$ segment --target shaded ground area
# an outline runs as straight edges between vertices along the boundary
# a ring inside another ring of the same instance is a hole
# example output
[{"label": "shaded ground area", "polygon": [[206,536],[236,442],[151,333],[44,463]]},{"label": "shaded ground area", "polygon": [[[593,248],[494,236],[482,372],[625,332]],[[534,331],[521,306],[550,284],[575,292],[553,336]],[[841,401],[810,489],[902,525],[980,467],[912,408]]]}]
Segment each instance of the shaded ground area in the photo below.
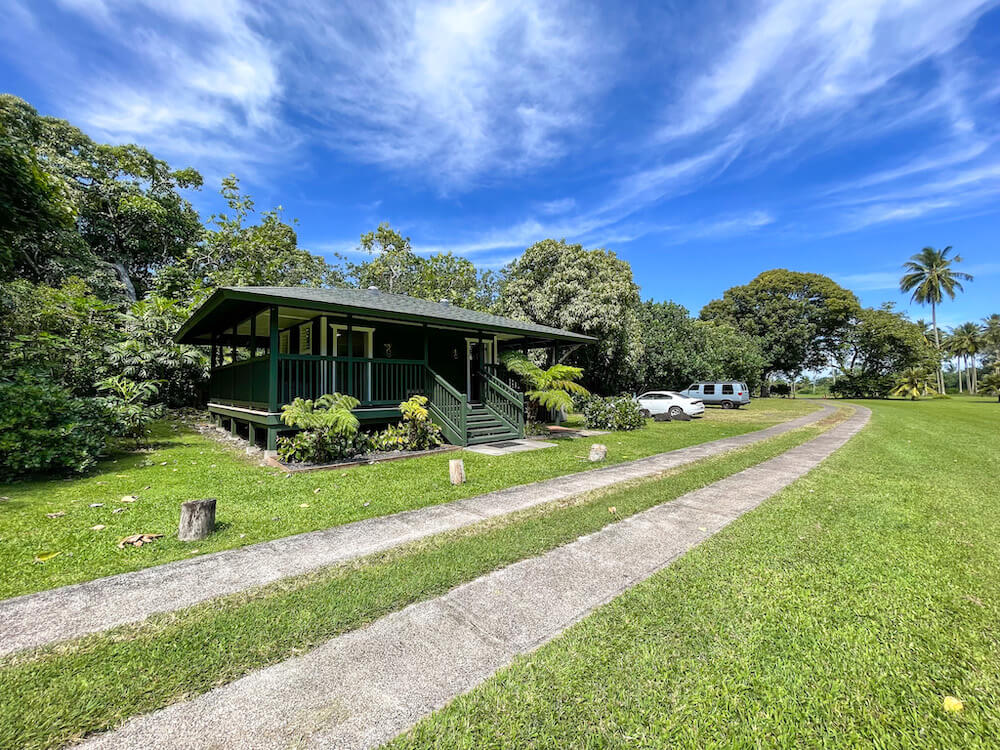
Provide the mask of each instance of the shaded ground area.
[{"label": "shaded ground area", "polygon": [[177,610],[210,599],[343,562],[486,519],[599,488],[644,477],[762,441],[823,419],[836,411],[828,406],[811,414],[763,430],[709,442],[647,458],[394,515],[365,520],[326,530],[253,545],[0,602],[0,655],[141,620],[154,613]]},{"label": "shaded ground area", "polygon": [[[463,498],[593,468],[585,459],[590,442],[600,441],[609,444],[609,462],[616,463],[724,437],[752,431],[810,412],[816,404],[770,399],[738,413],[718,412],[701,421],[681,424],[654,424],[635,432],[559,443],[558,447],[523,455],[494,457],[468,454],[465,458],[469,483],[455,488],[448,481],[448,454],[347,469],[293,475],[262,467],[238,453],[176,423],[158,423],[154,437],[156,449],[148,454],[124,455],[102,464],[95,474],[76,480],[48,480],[0,485],[0,495],[10,498],[0,505],[0,599],[187,558],[195,549],[204,554]],[[204,497],[217,497],[220,528],[210,539],[192,545],[175,540],[180,502]],[[136,533],[165,534],[156,543],[137,549],[117,550],[117,539]],[[122,496],[138,496],[136,503],[121,503]],[[57,555],[39,564],[34,558]],[[62,512],[66,515],[48,519],[47,514]]]}]

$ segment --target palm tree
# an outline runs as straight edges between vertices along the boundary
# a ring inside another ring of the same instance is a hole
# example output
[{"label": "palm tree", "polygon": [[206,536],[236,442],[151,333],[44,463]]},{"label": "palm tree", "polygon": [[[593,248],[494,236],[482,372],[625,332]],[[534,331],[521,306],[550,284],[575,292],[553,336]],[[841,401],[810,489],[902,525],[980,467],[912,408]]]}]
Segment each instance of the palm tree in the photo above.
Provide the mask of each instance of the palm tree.
[{"label": "palm tree", "polygon": [[[936,321],[936,307],[942,302],[944,294],[953,300],[957,291],[964,291],[961,281],[972,281],[973,277],[969,274],[951,269],[951,264],[961,262],[961,256],[947,257],[953,248],[949,246],[942,250],[926,246],[902,266],[906,272],[900,280],[900,291],[913,293],[911,299],[919,304],[930,304],[932,312],[932,324],[935,346],[940,353],[941,344],[939,332]],[[937,370],[938,389],[943,392],[943,376],[939,362]]]},{"label": "palm tree", "polygon": [[979,325],[971,321],[954,328],[949,339],[952,351],[956,352],[962,362],[964,361],[970,393],[976,393],[978,376],[977,371],[976,358],[981,351],[982,343],[982,331]]},{"label": "palm tree", "polygon": [[519,376],[529,389],[525,394],[535,405],[535,415],[542,409],[553,411],[569,411],[572,407],[572,394],[589,395],[588,391],[576,381],[584,374],[581,368],[560,364],[556,364],[544,370],[521,353],[512,352],[504,356],[503,363],[511,372]]},{"label": "palm tree", "polygon": [[992,358],[992,362],[995,372],[1000,373],[1000,314],[993,314],[988,317],[983,319],[982,338],[983,344],[983,350],[989,354]]},{"label": "palm tree", "polygon": [[992,373],[987,374],[983,377],[982,384],[982,393],[989,394],[997,395],[999,403],[1000,401],[1000,371],[995,371]]},{"label": "palm tree", "polygon": [[931,376],[922,368],[908,368],[902,372],[898,380],[897,387],[892,391],[892,395],[907,396],[912,400],[916,400],[923,395],[933,394],[938,392],[931,384]]},{"label": "palm tree", "polygon": [[963,392],[963,370],[962,365],[963,363],[961,349],[955,336],[953,330],[942,340],[942,349],[949,357],[956,360],[956,367],[958,390],[960,394]]}]

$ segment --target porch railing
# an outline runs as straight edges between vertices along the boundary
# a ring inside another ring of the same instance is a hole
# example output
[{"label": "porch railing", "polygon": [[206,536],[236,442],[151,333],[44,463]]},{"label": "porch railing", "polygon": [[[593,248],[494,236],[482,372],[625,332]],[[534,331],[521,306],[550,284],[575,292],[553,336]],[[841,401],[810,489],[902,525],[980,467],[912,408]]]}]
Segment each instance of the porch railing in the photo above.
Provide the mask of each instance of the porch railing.
[{"label": "porch railing", "polygon": [[266,356],[236,362],[216,368],[210,373],[209,386],[209,401],[228,403],[234,406],[262,410],[268,410],[268,390],[269,360]]},{"label": "porch railing", "polygon": [[413,360],[280,354],[278,358],[278,405],[288,404],[298,397],[312,399],[324,394],[336,392],[356,397],[362,406],[396,405],[425,390],[424,360]]},{"label": "porch railing", "polygon": [[523,394],[513,388],[488,370],[484,370],[482,380],[484,402],[488,408],[494,412],[519,434],[523,434],[524,418],[524,399]]}]

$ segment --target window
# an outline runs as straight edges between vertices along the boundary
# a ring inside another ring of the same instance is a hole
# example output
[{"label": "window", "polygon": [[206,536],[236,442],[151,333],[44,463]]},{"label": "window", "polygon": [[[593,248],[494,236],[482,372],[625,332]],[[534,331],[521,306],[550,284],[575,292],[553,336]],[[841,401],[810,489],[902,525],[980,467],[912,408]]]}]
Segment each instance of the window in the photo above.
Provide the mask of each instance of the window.
[{"label": "window", "polygon": [[288,354],[290,346],[290,332],[286,330],[279,333],[279,354]]},{"label": "window", "polygon": [[722,391],[721,391],[723,395],[733,395],[734,391],[732,384],[723,384],[722,387]]},{"label": "window", "polygon": [[706,395],[714,395],[715,391],[715,384],[705,384],[703,392]]},{"label": "window", "polygon": [[312,337],[312,332],[313,328],[310,322],[299,327],[299,354],[313,354]]},{"label": "window", "polygon": [[699,384],[693,384],[686,390],[693,392],[697,392],[699,389]]}]

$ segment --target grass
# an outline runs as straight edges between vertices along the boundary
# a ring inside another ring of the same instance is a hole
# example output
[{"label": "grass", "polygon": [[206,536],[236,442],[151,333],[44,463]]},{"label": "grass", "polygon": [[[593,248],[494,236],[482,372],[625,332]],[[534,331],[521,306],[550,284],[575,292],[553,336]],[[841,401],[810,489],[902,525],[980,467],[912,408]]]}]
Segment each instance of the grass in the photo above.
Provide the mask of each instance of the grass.
[{"label": "grass", "polygon": [[[607,443],[610,464],[755,430],[816,410],[816,403],[771,399],[738,411],[710,410],[704,419],[685,423],[649,423],[645,430],[561,442],[556,448],[498,457],[462,452],[469,482],[459,487],[449,484],[447,463],[455,454],[442,454],[353,468],[288,475],[276,469],[261,467],[237,451],[174,421],[156,424],[153,452],[117,456],[85,478],[23,482],[0,486],[0,494],[10,498],[0,504],[0,599],[178,560],[196,553],[207,553],[439,503],[592,468],[585,458],[591,442]],[[205,497],[217,497],[219,529],[210,539],[195,544],[178,542],[176,534],[180,502]],[[117,540],[134,533],[164,534],[164,538],[141,548],[117,549]],[[123,496],[138,496],[135,503],[121,503]]]},{"label": "grass", "polygon": [[[778,454],[820,433],[830,422],[796,430],[773,439],[652,478],[534,508],[424,540],[352,563],[199,605],[189,609],[0,661],[0,747],[38,748],[62,745],[91,732],[109,728],[124,718],[191,697],[257,669],[301,653],[347,630],[355,629],[413,602],[439,595],[465,581],[568,542],[622,518],[671,499]],[[611,505],[618,507],[615,516],[608,512]]]},{"label": "grass", "polygon": [[[996,748],[1000,743],[1000,476],[997,461],[1000,409],[994,401],[954,398],[947,400],[865,402],[875,412],[868,427],[821,466],[669,567],[418,725],[391,748],[566,747],[885,747]],[[957,714],[943,711],[945,696],[959,697],[966,707]]]}]

